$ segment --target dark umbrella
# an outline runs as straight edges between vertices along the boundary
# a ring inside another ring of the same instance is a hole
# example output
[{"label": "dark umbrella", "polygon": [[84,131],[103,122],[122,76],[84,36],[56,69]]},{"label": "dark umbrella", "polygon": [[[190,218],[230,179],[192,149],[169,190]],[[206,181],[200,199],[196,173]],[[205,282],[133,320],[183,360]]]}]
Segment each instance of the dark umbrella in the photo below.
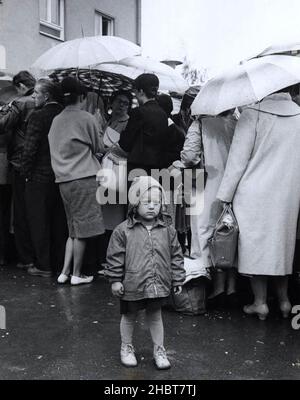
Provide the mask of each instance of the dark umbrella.
[{"label": "dark umbrella", "polygon": [[64,78],[68,76],[72,76],[77,78],[90,90],[98,92],[100,96],[105,97],[110,97],[115,91],[122,90],[133,91],[133,81],[132,79],[122,75],[99,70],[89,69],[83,69],[69,68],[71,69],[56,70],[48,76],[56,82],[60,82]]}]

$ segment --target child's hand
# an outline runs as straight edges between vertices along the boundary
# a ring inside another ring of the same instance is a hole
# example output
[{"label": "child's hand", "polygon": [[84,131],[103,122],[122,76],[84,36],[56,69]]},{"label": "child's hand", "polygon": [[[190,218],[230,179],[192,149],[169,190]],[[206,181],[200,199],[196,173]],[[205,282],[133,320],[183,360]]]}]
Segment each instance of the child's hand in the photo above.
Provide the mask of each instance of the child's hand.
[{"label": "child's hand", "polygon": [[174,288],[174,294],[177,295],[181,294],[182,290],[182,286],[177,286],[175,287]]},{"label": "child's hand", "polygon": [[117,297],[122,297],[122,296],[124,293],[124,287],[122,283],[120,282],[113,282],[111,286],[112,294]]}]

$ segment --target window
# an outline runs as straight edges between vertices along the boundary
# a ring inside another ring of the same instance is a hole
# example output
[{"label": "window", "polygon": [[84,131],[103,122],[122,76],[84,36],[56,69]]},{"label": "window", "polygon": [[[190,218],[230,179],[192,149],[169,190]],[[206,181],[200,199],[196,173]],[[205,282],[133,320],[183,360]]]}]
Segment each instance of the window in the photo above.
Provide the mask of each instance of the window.
[{"label": "window", "polygon": [[100,12],[96,11],[95,14],[95,35],[104,35],[102,36],[109,35],[114,35],[114,19],[105,15],[101,14]]},{"label": "window", "polygon": [[64,40],[64,0],[39,0],[40,18],[40,33],[60,40]]}]

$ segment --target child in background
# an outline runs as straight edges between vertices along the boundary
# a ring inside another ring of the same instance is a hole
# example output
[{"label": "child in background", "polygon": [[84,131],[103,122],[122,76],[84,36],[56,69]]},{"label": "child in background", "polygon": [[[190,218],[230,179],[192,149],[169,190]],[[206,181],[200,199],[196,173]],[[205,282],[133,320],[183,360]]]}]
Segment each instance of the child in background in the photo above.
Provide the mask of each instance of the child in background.
[{"label": "child in background", "polygon": [[122,364],[128,367],[135,367],[137,363],[132,342],[135,321],[139,310],[146,309],[146,318],[150,331],[154,347],[153,355],[156,367],[160,369],[167,369],[171,367],[164,348],[164,331],[161,310],[162,303],[170,294],[173,287],[175,294],[180,294],[185,277],[182,252],[177,237],[176,231],[163,213],[164,209],[165,197],[163,190],[160,184],[150,176],[142,176],[135,179],[128,193],[129,203],[128,219],[117,226],[112,235],[109,245],[107,256],[107,265],[105,273],[112,285],[112,294],[120,298],[120,310],[122,315],[120,327],[122,345],[120,354]]}]

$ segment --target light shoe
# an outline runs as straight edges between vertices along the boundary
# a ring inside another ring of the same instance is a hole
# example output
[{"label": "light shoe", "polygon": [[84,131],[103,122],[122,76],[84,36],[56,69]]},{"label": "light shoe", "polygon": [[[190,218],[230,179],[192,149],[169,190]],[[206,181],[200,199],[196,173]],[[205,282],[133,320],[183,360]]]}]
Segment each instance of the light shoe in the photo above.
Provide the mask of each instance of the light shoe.
[{"label": "light shoe", "polygon": [[269,313],[269,309],[267,305],[268,304],[262,304],[258,305],[252,304],[253,305],[248,305],[244,306],[243,310],[246,314],[253,315],[257,315],[260,320],[265,320],[267,317]]},{"label": "light shoe", "polygon": [[71,285],[74,285],[87,284],[92,282],[94,278],[93,276],[87,276],[81,275],[80,277],[74,276],[71,277]]},{"label": "light shoe", "polygon": [[58,283],[62,284],[66,283],[69,279],[69,276],[61,273],[58,278],[57,281]]},{"label": "light shoe", "polygon": [[280,302],[279,305],[283,318],[288,318],[290,314],[292,308],[291,304],[288,300],[286,301]]},{"label": "light shoe", "polygon": [[165,348],[162,346],[156,346],[155,344],[153,355],[156,368],[161,370],[164,369],[168,369],[172,366],[171,365],[167,357]]},{"label": "light shoe", "polygon": [[127,367],[136,367],[137,365],[137,359],[136,359],[134,347],[130,344],[122,344],[121,347],[120,355],[121,361],[122,364]]}]

